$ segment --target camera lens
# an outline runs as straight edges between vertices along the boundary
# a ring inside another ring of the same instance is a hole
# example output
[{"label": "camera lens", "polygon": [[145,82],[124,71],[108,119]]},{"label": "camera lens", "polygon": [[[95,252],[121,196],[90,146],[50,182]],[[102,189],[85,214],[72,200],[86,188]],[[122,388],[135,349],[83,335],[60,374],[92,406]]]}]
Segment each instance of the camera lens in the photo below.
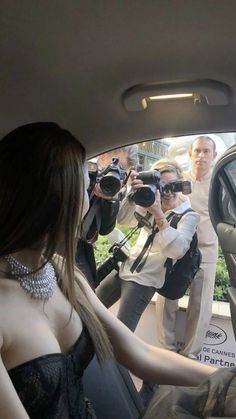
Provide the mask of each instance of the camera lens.
[{"label": "camera lens", "polygon": [[141,179],[142,180],[144,184],[155,184],[159,182],[160,180],[160,172],[157,170],[153,170],[155,171],[143,171],[138,174],[137,179]]},{"label": "camera lens", "polygon": [[120,178],[115,177],[113,173],[112,175],[106,175],[101,179],[100,183],[100,187],[104,195],[113,197],[116,193],[118,193],[121,187],[121,185]]},{"label": "camera lens", "polygon": [[155,201],[155,197],[156,187],[153,185],[146,185],[148,186],[144,186],[136,191],[133,196],[133,199],[136,205],[139,205],[143,207],[147,207],[151,206],[154,202]]}]

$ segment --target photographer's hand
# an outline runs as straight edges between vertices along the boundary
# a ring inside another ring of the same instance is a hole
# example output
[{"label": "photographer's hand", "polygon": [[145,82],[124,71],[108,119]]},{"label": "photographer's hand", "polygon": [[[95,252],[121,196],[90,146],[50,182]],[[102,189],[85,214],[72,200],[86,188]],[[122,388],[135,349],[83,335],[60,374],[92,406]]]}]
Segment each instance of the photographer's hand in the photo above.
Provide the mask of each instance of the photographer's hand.
[{"label": "photographer's hand", "polygon": [[159,230],[162,230],[168,227],[169,225],[161,206],[161,196],[159,190],[157,190],[156,193],[155,201],[154,202],[150,207],[146,208],[148,212],[150,212],[154,217]]},{"label": "photographer's hand", "polygon": [[137,179],[137,177],[139,173],[133,170],[130,175],[131,182],[130,184],[133,192],[134,192],[144,186],[144,184],[142,180],[141,179]]}]

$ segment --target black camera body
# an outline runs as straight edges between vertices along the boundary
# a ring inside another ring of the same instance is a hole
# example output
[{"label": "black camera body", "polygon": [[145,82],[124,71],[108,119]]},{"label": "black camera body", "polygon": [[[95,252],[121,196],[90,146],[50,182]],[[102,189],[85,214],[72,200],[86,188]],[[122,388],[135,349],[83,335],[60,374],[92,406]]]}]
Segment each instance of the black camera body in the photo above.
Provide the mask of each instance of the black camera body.
[{"label": "black camera body", "polygon": [[123,245],[120,244],[115,242],[111,247],[108,252],[113,254],[112,255],[108,257],[105,261],[98,266],[97,271],[97,285],[108,275],[114,270],[119,270],[118,262],[124,262],[128,257],[127,253],[122,248]]},{"label": "black camera body", "polygon": [[149,207],[154,203],[156,191],[159,190],[162,196],[165,192],[181,192],[184,194],[191,194],[191,181],[181,181],[179,180],[167,183],[160,181],[160,173],[157,169],[152,171],[147,171],[139,172],[137,179],[141,179],[145,185],[130,195],[130,199],[134,201],[138,205],[145,207]]},{"label": "black camera body", "polygon": [[92,190],[95,184],[95,183],[99,183],[102,192],[105,196],[112,197],[118,193],[123,185],[126,178],[126,173],[119,163],[119,159],[113,156],[111,163],[104,168],[99,172],[97,164],[98,163],[88,162],[88,168],[90,180],[90,190]]}]

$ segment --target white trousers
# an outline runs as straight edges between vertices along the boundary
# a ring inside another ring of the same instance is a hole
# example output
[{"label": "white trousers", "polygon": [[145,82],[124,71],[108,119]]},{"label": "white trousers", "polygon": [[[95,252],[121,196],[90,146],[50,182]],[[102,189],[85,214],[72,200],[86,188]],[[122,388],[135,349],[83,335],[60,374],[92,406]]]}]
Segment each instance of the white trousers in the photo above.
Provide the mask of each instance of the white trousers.
[{"label": "white trousers", "polygon": [[[186,316],[186,327],[185,332],[184,345],[181,350],[182,354],[187,355],[191,354],[196,356],[201,350],[212,315],[212,305],[214,290],[216,266],[216,263],[205,263],[203,262],[190,287],[190,293]],[[168,300],[158,294],[156,305],[157,321],[157,330],[160,346],[173,351],[177,350],[175,343],[178,339],[176,335],[176,323],[178,307],[178,300]]]}]

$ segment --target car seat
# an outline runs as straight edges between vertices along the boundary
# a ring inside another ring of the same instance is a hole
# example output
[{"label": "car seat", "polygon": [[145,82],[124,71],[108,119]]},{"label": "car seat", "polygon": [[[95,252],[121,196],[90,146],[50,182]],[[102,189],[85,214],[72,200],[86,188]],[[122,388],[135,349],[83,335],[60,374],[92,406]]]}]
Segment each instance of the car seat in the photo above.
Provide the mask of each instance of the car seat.
[{"label": "car seat", "polygon": [[96,356],[95,356],[85,371],[83,378],[84,392],[86,397],[90,400],[98,418],[99,419],[139,419],[144,408],[142,400],[127,369],[115,361],[108,361],[104,366],[100,366]]}]

